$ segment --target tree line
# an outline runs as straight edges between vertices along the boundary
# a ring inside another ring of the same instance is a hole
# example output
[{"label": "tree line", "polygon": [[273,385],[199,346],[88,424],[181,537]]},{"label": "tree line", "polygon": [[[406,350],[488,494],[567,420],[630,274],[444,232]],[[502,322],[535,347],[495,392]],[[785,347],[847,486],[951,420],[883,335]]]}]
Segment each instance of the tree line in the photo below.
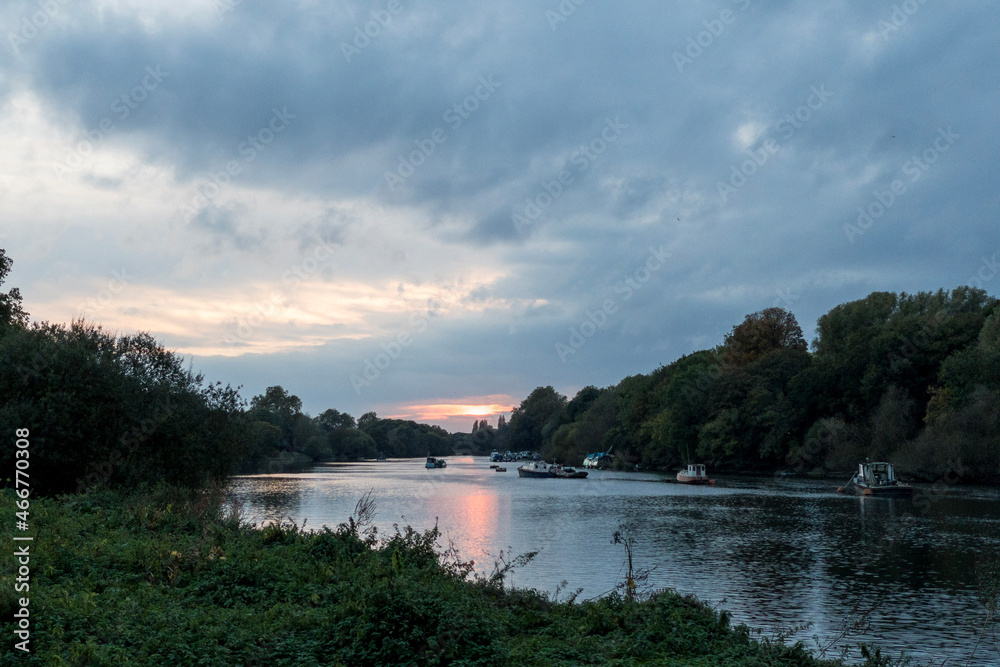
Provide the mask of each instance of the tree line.
[{"label": "tree line", "polygon": [[[91,322],[75,321],[67,325],[30,321],[17,288],[0,293],[0,433],[11,434],[22,428],[31,429],[30,469],[32,490],[43,495],[80,492],[101,487],[128,489],[164,482],[181,487],[200,487],[238,472],[252,472],[279,455],[291,453],[305,461],[451,454],[451,437],[440,427],[395,419],[381,419],[372,411],[356,419],[332,408],[313,418],[303,413],[301,400],[277,385],[246,402],[232,386],[209,382],[186,367],[183,358],[164,348],[147,333],[116,335]],[[0,447],[0,466],[11,472],[14,468],[14,447]],[[8,275],[12,262],[0,248],[0,287]]]},{"label": "tree line", "polygon": [[717,347],[690,353],[648,374],[633,375],[608,388],[584,387],[571,400],[549,386],[537,388],[514,410],[500,447],[541,450],[545,458],[578,464],[587,453],[612,450],[619,466],[669,469],[691,462],[705,462],[718,470],[754,472],[838,472],[852,469],[867,458],[893,461],[908,474],[930,480],[955,471],[968,480],[998,481],[1000,474],[1000,303],[981,289],[959,287],[951,291],[904,293],[875,292],[862,299],[837,306],[818,319],[817,336],[809,347],[794,316],[782,308],[769,308],[746,316]]},{"label": "tree line", "polygon": [[[477,419],[470,433],[450,434],[440,427],[366,413],[358,418],[331,408],[315,417],[303,413],[301,400],[276,384],[246,403],[234,387],[208,382],[147,334],[115,335],[92,323],[76,321],[66,325],[30,321],[17,288],[0,293],[0,433],[32,428],[31,468],[35,490],[42,493],[76,492],[100,486],[126,488],[163,481],[182,486],[199,486],[237,472],[254,472],[276,457],[292,454],[304,461],[434,456],[502,450],[537,450],[550,460],[578,465],[588,453],[612,450],[619,466],[668,469],[697,460],[724,471],[843,471],[867,458],[891,460],[909,474],[932,479],[955,470],[967,479],[1000,480],[1000,302],[980,289],[962,287],[914,294],[881,292],[838,306],[818,319],[816,338],[809,347],[793,314],[773,307],[746,316],[715,348],[693,352],[647,374],[629,376],[610,388],[585,387],[570,399],[549,386],[535,388],[497,427]],[[13,470],[13,447],[0,448],[0,466]],[[0,248],[0,287],[12,263]]]}]

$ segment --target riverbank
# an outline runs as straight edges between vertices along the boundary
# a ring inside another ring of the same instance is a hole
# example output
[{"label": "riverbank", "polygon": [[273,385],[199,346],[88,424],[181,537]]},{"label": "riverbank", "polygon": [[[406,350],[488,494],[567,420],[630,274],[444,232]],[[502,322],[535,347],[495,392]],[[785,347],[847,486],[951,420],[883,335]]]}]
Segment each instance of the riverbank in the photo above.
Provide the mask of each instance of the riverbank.
[{"label": "riverbank", "polygon": [[[612,597],[585,603],[556,602],[535,592],[506,590],[500,578],[469,580],[470,567],[451,552],[438,553],[436,531],[420,534],[407,528],[393,535],[376,535],[358,523],[312,533],[292,524],[254,528],[223,507],[220,494],[194,494],[159,488],[156,492],[126,498],[112,493],[31,501],[32,550],[30,584],[31,654],[19,656],[18,665],[69,664],[387,664],[551,665],[555,664],[778,665],[834,665],[814,659],[800,647],[754,641],[746,627],[732,627],[726,616],[691,598],[667,591],[639,603]],[[0,592],[5,637],[13,637],[12,615],[18,603],[11,570],[5,567]],[[0,520],[8,533],[15,522],[13,493],[3,490]]]}]

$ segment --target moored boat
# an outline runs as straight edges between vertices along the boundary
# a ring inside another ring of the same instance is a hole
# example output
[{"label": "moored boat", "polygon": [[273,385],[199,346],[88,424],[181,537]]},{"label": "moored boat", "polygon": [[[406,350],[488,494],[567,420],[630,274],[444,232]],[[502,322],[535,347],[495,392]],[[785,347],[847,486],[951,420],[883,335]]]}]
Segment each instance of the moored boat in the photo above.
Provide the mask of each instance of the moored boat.
[{"label": "moored boat", "polygon": [[[896,478],[893,465],[886,462],[877,462],[871,463],[867,462],[859,464],[859,470],[846,485],[859,495],[882,497],[913,497],[913,487],[902,483]],[[838,491],[844,492],[846,488],[842,487]]]},{"label": "moored boat", "polygon": [[520,477],[552,478],[573,479],[582,479],[587,477],[588,473],[571,467],[567,467],[557,464],[552,464],[544,462],[534,461],[516,468]]},{"label": "moored boat", "polygon": [[707,476],[705,464],[688,464],[687,469],[683,471],[678,472],[676,478],[678,483],[698,485],[714,485],[715,481]]},{"label": "moored boat", "polygon": [[556,466],[544,462],[532,461],[532,462],[519,466],[517,470],[519,477],[536,477],[540,478],[555,477],[554,470]]},{"label": "moored boat", "polygon": [[608,467],[611,462],[611,447],[606,451],[593,453],[586,456],[583,462],[583,467],[596,469]]}]

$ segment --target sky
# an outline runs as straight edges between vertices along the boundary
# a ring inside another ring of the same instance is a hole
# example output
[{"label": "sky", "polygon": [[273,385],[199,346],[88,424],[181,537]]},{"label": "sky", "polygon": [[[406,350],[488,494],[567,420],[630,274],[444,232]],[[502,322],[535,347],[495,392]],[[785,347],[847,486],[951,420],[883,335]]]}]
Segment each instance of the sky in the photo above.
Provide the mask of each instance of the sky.
[{"label": "sky", "polygon": [[1000,295],[1000,4],[978,0],[878,2],[508,0],[504,2],[252,0],[9,0],[0,5],[0,244],[15,263],[6,287],[19,287],[31,319],[65,323],[82,318],[119,332],[147,331],[209,379],[240,386],[247,399],[277,384],[301,398],[309,415],[333,408],[358,416],[368,411],[470,431],[474,419],[496,419],[538,386],[550,385],[571,397],[585,385],[606,386],[716,344],[748,314],[774,305],[792,311],[811,340],[817,319],[836,305],[879,291],[916,292],[970,284]]}]

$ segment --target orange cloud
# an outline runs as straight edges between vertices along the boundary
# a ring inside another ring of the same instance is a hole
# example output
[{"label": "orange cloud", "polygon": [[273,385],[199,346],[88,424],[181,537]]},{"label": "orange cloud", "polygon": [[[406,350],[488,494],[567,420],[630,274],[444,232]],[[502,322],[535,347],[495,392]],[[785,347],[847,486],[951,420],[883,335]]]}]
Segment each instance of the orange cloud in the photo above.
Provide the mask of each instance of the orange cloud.
[{"label": "orange cloud", "polygon": [[[466,397],[427,404],[407,404],[390,406],[394,413],[387,418],[408,419],[420,422],[437,424],[449,430],[467,430],[471,427],[470,418],[487,418],[510,414],[511,406],[519,404],[519,399],[504,395]],[[492,423],[496,419],[490,419]]]}]

